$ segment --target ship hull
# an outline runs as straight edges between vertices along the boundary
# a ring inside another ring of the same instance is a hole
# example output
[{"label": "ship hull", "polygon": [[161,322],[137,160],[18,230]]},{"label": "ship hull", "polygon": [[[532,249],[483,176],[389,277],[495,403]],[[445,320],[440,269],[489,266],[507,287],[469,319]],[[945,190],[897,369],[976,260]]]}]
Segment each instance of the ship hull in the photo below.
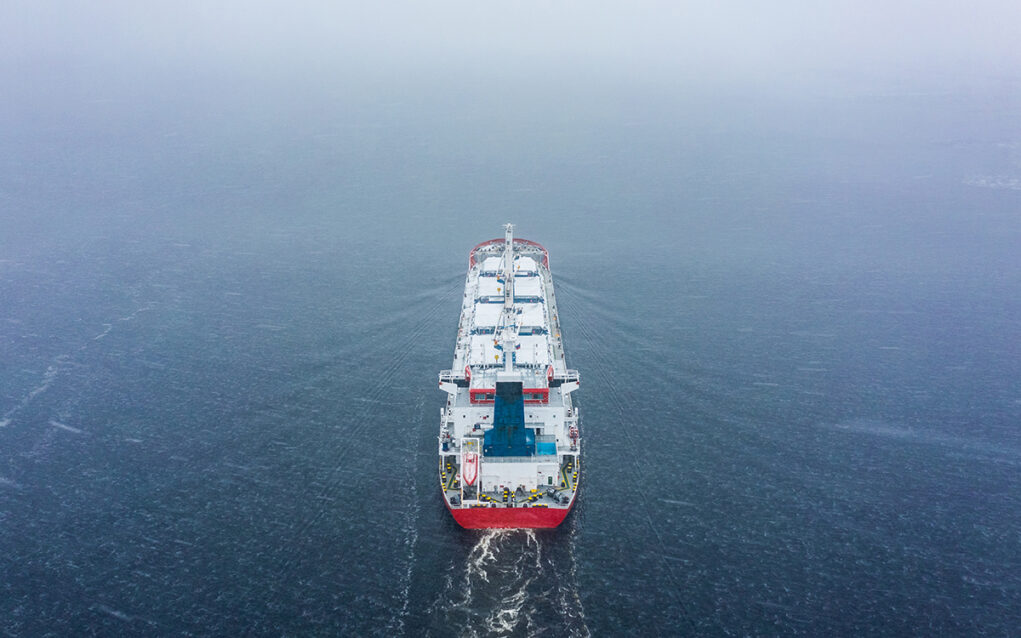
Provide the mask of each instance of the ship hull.
[{"label": "ship hull", "polygon": [[451,508],[447,505],[448,509],[457,523],[467,529],[484,529],[557,528],[570,512],[570,508]]}]

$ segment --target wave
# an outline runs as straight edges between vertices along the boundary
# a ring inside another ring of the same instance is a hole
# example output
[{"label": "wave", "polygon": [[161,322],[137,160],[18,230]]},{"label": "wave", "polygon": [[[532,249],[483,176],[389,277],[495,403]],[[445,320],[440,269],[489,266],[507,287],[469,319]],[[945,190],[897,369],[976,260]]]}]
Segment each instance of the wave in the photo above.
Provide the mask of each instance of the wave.
[{"label": "wave", "polygon": [[861,418],[834,424],[834,428],[841,431],[900,440],[929,445],[935,445],[959,452],[974,455],[978,458],[995,461],[1006,461],[1014,463],[1021,461],[1021,450],[1000,444],[994,444],[969,437],[905,426],[877,419]]},{"label": "wave", "polygon": [[579,594],[574,556],[574,517],[569,528],[548,532],[529,530],[488,530],[480,532],[463,559],[453,561],[448,567],[445,587],[429,612],[441,616],[444,626],[452,628],[457,635],[467,637],[547,634],[581,637],[590,636]]}]

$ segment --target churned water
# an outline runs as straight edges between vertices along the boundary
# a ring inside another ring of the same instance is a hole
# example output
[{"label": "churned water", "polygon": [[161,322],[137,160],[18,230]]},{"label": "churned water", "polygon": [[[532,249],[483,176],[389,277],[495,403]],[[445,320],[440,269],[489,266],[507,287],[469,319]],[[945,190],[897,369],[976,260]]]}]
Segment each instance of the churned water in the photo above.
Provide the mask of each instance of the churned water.
[{"label": "churned water", "polygon": [[[352,92],[307,86],[277,90],[197,73],[173,90],[143,85],[61,86],[3,111],[0,260],[0,626],[3,635],[383,635],[387,636],[790,635],[1012,635],[1021,627],[1021,206],[1018,110],[984,92],[871,92],[768,96],[674,92],[643,86],[549,85],[517,78],[526,95],[447,83]],[[583,456],[579,504],[556,531],[463,531],[448,517],[436,484],[437,371],[450,365],[468,251],[477,242],[500,235],[504,221],[549,248],[570,366],[581,370]]]}]

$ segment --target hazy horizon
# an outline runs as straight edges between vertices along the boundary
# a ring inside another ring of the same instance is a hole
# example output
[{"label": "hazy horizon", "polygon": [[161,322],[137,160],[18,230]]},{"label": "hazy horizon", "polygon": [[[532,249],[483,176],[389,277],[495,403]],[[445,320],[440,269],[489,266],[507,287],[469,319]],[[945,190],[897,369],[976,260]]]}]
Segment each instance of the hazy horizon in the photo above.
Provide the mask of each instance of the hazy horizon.
[{"label": "hazy horizon", "polygon": [[3,36],[0,47],[7,73],[41,74],[89,65],[95,70],[137,65],[154,69],[197,67],[256,74],[311,73],[346,70],[396,83],[409,79],[383,75],[399,69],[485,76],[499,83],[503,72],[581,73],[590,79],[658,81],[763,89],[775,82],[786,88],[819,80],[835,86],[846,80],[956,85],[977,77],[1017,78],[1021,67],[1021,52],[1016,43],[1021,7],[1011,2],[943,2],[821,3],[802,1],[768,5],[741,2],[515,3],[446,2],[385,4],[238,2],[130,3],[12,2],[0,9]]}]

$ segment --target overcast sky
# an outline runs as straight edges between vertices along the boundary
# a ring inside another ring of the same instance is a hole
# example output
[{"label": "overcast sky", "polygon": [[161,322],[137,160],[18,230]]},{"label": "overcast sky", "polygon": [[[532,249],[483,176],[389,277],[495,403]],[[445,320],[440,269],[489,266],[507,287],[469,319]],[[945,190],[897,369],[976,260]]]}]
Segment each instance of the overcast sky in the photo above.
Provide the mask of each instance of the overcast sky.
[{"label": "overcast sky", "polygon": [[98,59],[108,64],[118,60],[143,64],[203,64],[232,67],[331,68],[373,69],[431,67],[451,71],[511,67],[534,71],[570,68],[593,72],[723,79],[736,82],[828,73],[853,73],[913,77],[1019,76],[1021,65],[1021,1],[925,1],[633,2],[572,1],[568,2],[283,2],[190,0],[106,2],[50,2],[7,0],[0,9],[0,52],[17,70],[35,72],[54,66]]}]

